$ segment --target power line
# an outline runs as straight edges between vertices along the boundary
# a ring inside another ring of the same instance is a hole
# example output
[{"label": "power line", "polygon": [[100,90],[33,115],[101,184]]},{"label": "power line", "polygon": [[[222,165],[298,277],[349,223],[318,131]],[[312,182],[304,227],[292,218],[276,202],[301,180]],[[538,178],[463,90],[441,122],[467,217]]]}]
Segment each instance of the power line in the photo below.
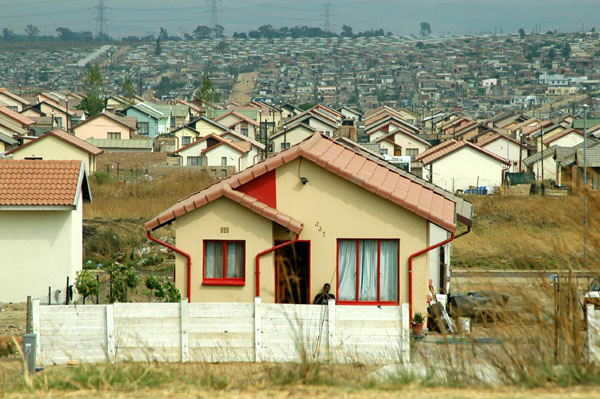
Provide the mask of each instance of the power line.
[{"label": "power line", "polygon": [[220,0],[206,0],[208,10],[209,20],[209,26],[212,30],[214,32],[217,25],[219,25],[219,16],[220,12],[219,8]]}]

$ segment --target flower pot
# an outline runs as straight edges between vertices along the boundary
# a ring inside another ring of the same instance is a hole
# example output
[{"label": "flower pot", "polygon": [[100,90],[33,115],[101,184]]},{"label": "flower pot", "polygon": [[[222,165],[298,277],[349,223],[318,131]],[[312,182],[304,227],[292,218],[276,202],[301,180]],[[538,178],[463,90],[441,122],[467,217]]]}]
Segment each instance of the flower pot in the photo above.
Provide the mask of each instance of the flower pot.
[{"label": "flower pot", "polygon": [[420,323],[413,323],[411,327],[413,335],[415,338],[424,336],[423,335],[423,327],[424,323],[422,322]]}]

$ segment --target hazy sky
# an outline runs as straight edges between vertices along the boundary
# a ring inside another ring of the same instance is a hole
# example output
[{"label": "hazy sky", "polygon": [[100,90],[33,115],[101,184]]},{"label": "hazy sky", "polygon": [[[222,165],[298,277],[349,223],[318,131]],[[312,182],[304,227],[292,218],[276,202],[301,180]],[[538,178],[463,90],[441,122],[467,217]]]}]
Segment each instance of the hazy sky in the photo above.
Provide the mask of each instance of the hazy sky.
[{"label": "hazy sky", "polygon": [[[430,23],[434,34],[462,34],[501,31],[515,33],[522,26],[528,33],[538,26],[543,33],[549,30],[572,31],[599,26],[600,0],[488,0],[466,1],[440,0],[264,0],[220,0],[219,5],[219,22],[225,27],[227,36],[236,31],[247,31],[264,24],[270,24],[274,27],[304,25],[324,27],[324,2],[332,4],[331,20],[334,31],[339,32],[344,24],[352,26],[355,32],[372,28],[381,28],[399,35],[419,33],[419,22],[426,21]],[[171,33],[190,33],[197,25],[208,25],[208,6],[206,0],[103,0],[106,7],[107,33],[115,37],[126,35],[144,35],[158,32],[160,27],[164,27]],[[75,31],[89,30],[93,32],[97,31],[96,23],[98,0],[0,0],[0,29],[7,28],[21,34],[28,23],[38,26],[43,34],[56,34],[55,29],[61,25]]]}]

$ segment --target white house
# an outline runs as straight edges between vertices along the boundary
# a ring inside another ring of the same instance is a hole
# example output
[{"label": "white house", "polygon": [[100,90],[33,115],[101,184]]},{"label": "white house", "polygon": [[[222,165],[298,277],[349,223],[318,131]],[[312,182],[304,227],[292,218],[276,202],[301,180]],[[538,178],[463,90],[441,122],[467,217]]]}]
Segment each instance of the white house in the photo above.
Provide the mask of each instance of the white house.
[{"label": "white house", "polygon": [[210,134],[210,135],[200,138],[194,142],[180,149],[176,152],[181,158],[181,164],[185,166],[216,166],[223,167],[232,166],[237,172],[255,164],[259,160],[261,148],[248,141],[234,141],[229,138],[224,138],[218,135]]},{"label": "white house", "polygon": [[527,146],[518,142],[518,141],[502,134],[493,133],[477,141],[476,145],[498,156],[509,160],[511,164],[511,172],[519,172],[519,163],[523,161],[528,155],[527,150]]},{"label": "white house", "polygon": [[84,161],[32,160],[7,160],[0,160],[0,250],[2,257],[0,264],[0,302],[22,302],[29,295],[47,300],[49,287],[54,294],[58,290],[65,291],[68,277],[73,285],[77,271],[82,269],[83,202],[91,202],[91,195]]},{"label": "white house", "polygon": [[460,190],[464,191],[474,186],[486,186],[490,189],[500,186],[503,180],[505,170],[509,167],[509,161],[475,145],[466,141],[456,141],[451,139],[417,156],[415,160],[423,162],[423,178],[449,191],[454,192]]},{"label": "white house", "polygon": [[431,144],[423,139],[402,129],[396,129],[370,142],[379,143],[382,154],[387,154],[395,156],[410,156],[412,161],[421,153],[422,153],[431,148]]},{"label": "white house", "polygon": [[270,148],[270,152],[279,152],[299,143],[305,139],[313,135],[318,130],[308,125],[303,123],[299,123],[289,127],[284,130],[273,135],[269,138]]},{"label": "white house", "polygon": [[524,167],[533,172],[534,172],[536,180],[546,180],[553,181],[560,185],[560,174],[557,173],[559,168],[555,156],[557,147],[553,146],[524,159],[523,162]]},{"label": "white house", "polygon": [[[583,142],[583,133],[577,130],[573,129],[566,129],[548,138],[544,137],[543,144],[543,148],[550,148],[551,146],[568,147],[573,147]],[[541,135],[539,138],[541,142]]]}]

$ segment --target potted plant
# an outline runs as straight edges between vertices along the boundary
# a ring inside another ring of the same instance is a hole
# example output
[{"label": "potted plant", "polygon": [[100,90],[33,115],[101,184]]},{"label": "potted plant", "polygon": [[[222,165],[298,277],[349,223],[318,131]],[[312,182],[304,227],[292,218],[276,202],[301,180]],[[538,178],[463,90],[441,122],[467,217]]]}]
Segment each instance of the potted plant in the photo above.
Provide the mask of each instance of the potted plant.
[{"label": "potted plant", "polygon": [[420,312],[416,312],[413,317],[412,323],[411,327],[413,335],[415,338],[419,338],[423,336],[423,330],[424,320],[425,322],[424,316]]}]

